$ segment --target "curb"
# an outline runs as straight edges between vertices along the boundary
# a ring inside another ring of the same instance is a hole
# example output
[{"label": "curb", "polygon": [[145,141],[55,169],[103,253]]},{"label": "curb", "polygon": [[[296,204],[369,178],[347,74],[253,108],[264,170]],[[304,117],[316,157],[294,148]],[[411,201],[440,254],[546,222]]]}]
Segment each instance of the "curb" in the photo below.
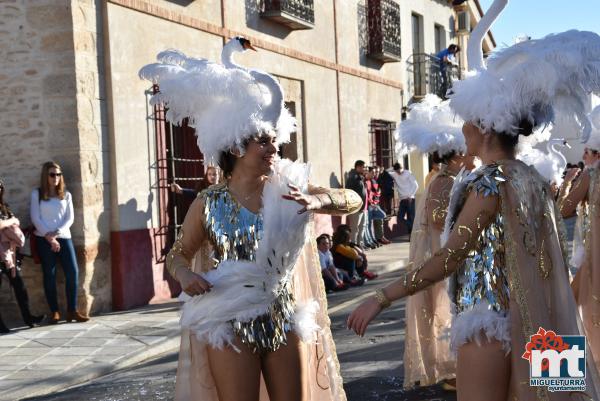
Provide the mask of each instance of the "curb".
[{"label": "curb", "polygon": [[0,401],[6,401],[25,400],[61,391],[126,368],[160,355],[177,350],[180,344],[180,336],[174,336],[166,339],[158,343],[150,345],[145,349],[132,355],[126,355],[119,361],[112,363],[101,362],[93,363],[89,366],[83,369],[79,369],[75,365],[70,372],[63,372],[51,379],[60,379],[60,381],[53,384],[28,385],[24,388],[14,389],[8,390],[0,393]]}]

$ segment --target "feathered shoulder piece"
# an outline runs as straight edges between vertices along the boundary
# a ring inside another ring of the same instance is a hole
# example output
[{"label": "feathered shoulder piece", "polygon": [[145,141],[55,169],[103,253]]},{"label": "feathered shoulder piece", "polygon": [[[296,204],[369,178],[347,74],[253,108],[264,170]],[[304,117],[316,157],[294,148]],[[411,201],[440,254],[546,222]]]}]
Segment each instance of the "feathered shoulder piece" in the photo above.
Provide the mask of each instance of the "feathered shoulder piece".
[{"label": "feathered shoulder piece", "polygon": [[408,118],[400,123],[395,131],[396,147],[396,153],[399,158],[412,151],[416,150],[422,153],[428,153],[437,152],[441,155],[447,154],[451,152],[464,153],[466,149],[462,128],[463,122],[450,108],[448,101],[443,101],[435,95],[429,94],[421,102],[413,104],[410,108]]},{"label": "feathered shoulder piece", "polygon": [[295,129],[295,121],[284,106],[282,89],[276,78],[265,72],[246,68],[233,62],[233,53],[254,49],[247,39],[240,37],[234,37],[223,47],[221,64],[204,59],[189,57],[177,50],[167,50],[157,54],[157,62],[143,67],[139,72],[139,76],[157,85],[159,90],[151,99],[151,105],[162,104],[167,109],[166,118],[177,126],[186,118],[190,126],[196,129],[199,148],[208,162],[216,162],[221,152],[236,148],[242,152],[245,140],[264,132],[274,132],[279,143],[289,142],[291,132]]},{"label": "feathered shoulder piece", "polygon": [[526,120],[535,126],[551,123],[557,114],[570,119],[581,127],[581,138],[584,143],[591,133],[591,124],[586,116],[590,93],[600,93],[600,36],[595,33],[572,30],[562,33],[549,35],[541,39],[525,41],[496,52],[488,60],[487,67],[482,65],[465,79],[454,83],[450,96],[450,105],[462,119],[476,124],[486,131],[519,135],[519,123]]}]

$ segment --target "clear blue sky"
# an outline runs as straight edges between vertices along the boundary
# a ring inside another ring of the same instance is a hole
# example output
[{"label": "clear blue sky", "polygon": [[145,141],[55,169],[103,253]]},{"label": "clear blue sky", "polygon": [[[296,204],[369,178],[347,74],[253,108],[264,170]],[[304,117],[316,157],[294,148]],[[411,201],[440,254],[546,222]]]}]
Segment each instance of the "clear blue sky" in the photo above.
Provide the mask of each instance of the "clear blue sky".
[{"label": "clear blue sky", "polygon": [[[508,5],[493,25],[491,29],[498,46],[514,44],[514,38],[520,34],[526,34],[534,38],[539,38],[551,33],[561,32],[571,29],[592,31],[600,34],[600,0],[510,0]],[[485,13],[494,0],[480,0],[481,5]]]}]

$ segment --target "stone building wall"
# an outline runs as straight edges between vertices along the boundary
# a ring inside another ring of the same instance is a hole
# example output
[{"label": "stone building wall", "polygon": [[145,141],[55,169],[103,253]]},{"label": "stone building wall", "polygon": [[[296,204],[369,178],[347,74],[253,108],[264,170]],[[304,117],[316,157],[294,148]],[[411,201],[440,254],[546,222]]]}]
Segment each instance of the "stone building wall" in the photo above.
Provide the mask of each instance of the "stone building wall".
[{"label": "stone building wall", "polygon": [[[86,104],[94,104],[81,90],[86,84],[78,80],[75,66],[81,62],[75,58],[75,48],[81,52],[84,40],[74,37],[73,21],[80,18],[82,1],[69,2],[45,0],[30,1],[18,0],[10,2],[3,2],[0,6],[0,93],[0,174],[6,185],[5,199],[26,228],[29,224],[29,198],[31,190],[39,185],[39,176],[42,163],[53,159],[63,166],[66,182],[73,195],[75,211],[75,221],[72,231],[80,266],[80,283],[79,304],[82,309],[109,309],[111,300],[101,293],[102,302],[92,302],[98,287],[106,291],[106,280],[92,273],[92,262],[97,259],[97,237],[90,236],[88,205],[94,205],[88,194],[90,178],[97,165],[81,149],[91,153],[95,147],[85,138],[80,138],[81,117],[87,113],[83,108]],[[43,292],[41,267],[27,258],[22,272],[29,291],[32,310],[36,313],[47,313],[47,307]],[[3,280],[0,295],[1,311],[6,320],[15,320],[19,314],[7,281]],[[64,307],[63,275],[59,267],[58,279],[59,303]]]}]

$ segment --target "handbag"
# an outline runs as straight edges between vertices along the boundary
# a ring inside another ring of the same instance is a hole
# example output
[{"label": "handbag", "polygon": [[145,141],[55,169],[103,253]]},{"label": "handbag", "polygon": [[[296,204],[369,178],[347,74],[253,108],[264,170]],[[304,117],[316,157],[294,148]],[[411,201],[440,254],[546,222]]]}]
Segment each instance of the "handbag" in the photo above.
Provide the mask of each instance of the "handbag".
[{"label": "handbag", "polygon": [[[27,256],[31,256],[35,264],[41,264],[41,260],[39,255],[39,251],[37,245],[37,238],[35,234],[35,228],[32,224],[23,230],[26,237],[26,239],[29,244],[29,248],[30,254]],[[26,244],[23,250],[23,251],[27,248]],[[26,254],[25,252],[22,253]]]}]

